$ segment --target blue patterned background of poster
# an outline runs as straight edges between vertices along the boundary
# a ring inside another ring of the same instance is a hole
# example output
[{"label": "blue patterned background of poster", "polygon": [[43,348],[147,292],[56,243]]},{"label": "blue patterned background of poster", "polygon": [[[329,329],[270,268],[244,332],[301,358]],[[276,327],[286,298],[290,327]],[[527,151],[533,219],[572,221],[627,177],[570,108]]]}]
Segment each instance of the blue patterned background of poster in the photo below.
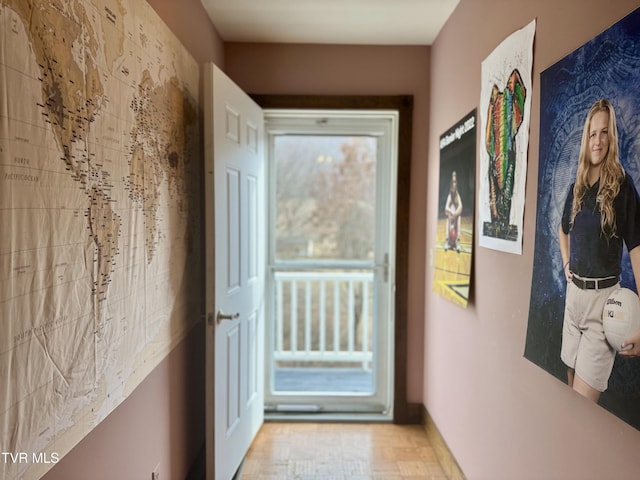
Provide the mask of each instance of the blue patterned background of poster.
[{"label": "blue patterned background of poster", "polygon": [[[607,98],[615,108],[618,123],[620,158],[624,168],[636,186],[640,188],[640,9],[637,9],[602,33],[541,73],[539,172],[534,262],[529,317],[524,357],[566,383],[566,367],[560,359],[560,353],[566,282],[562,269],[562,262],[558,240],[558,233],[564,202],[570,186],[575,180],[582,130],[587,113],[591,105],[600,98]],[[624,359],[617,355],[608,390],[601,395],[599,404],[640,430],[640,359]],[[625,248],[621,285],[636,290],[628,254]]]}]

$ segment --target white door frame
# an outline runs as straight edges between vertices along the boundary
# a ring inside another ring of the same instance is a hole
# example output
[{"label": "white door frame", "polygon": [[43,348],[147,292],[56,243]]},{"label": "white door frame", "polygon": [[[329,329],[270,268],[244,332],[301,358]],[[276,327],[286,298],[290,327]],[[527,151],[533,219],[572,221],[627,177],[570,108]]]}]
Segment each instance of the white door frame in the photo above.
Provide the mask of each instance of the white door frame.
[{"label": "white door frame", "polygon": [[[267,335],[265,379],[265,401],[270,417],[277,417],[280,410],[286,410],[288,406],[305,412],[305,406],[317,405],[338,415],[344,411],[348,415],[360,413],[373,414],[375,418],[391,419],[393,415],[394,350],[395,274],[395,223],[398,158],[398,112],[394,110],[329,110],[265,109],[265,118],[269,168],[269,204],[275,203],[274,172],[271,164],[273,137],[285,134],[355,136],[372,136],[378,138],[378,149],[376,199],[380,203],[376,206],[375,257],[369,266],[374,274],[375,290],[378,301],[374,306],[378,324],[374,342],[376,389],[372,395],[316,394],[307,393],[293,394],[274,394],[270,389],[273,345],[273,329],[267,321]],[[273,278],[272,272],[279,266],[274,257],[274,245],[273,228],[268,228],[270,236],[269,261],[267,280],[267,299],[271,301],[273,289],[269,283]],[[275,210],[270,208],[269,225],[275,225]],[[270,319],[274,310],[273,305],[269,305]]]},{"label": "white door frame", "polygon": [[411,192],[413,109],[414,100],[412,95],[293,95],[251,94],[252,98],[264,108],[327,109],[387,109],[399,111],[398,175],[397,180],[396,225],[395,297],[394,366],[393,422],[399,424],[422,423],[422,411],[419,403],[409,403],[408,396],[409,365],[408,361],[409,313],[408,297],[409,277],[409,247]]}]

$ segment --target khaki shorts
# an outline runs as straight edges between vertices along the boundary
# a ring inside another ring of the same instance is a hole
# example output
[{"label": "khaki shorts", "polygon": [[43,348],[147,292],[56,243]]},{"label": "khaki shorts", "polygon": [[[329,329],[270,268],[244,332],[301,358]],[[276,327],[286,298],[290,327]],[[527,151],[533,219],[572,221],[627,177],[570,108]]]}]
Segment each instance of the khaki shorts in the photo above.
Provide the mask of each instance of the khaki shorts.
[{"label": "khaki shorts", "polygon": [[603,393],[607,388],[615,357],[615,350],[607,343],[602,324],[602,313],[607,298],[615,289],[620,288],[619,284],[601,290],[581,290],[572,282],[568,282],[567,287],[562,340],[561,359],[567,366],[574,369],[576,374],[590,386]]}]

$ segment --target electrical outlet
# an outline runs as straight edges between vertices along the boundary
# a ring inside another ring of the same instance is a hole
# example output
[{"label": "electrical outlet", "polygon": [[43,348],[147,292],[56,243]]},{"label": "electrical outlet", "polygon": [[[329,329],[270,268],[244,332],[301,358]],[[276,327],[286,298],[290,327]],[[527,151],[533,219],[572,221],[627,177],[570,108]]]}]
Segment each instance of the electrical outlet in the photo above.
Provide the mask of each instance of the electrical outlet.
[{"label": "electrical outlet", "polygon": [[160,466],[161,465],[157,464],[151,474],[151,480],[160,480],[160,472],[159,470]]}]

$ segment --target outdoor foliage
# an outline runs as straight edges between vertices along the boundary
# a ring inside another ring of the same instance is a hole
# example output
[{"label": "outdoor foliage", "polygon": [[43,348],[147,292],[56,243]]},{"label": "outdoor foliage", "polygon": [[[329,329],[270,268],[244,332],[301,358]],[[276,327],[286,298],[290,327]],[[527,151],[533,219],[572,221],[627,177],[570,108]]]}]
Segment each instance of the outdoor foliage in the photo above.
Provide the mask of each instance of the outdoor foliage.
[{"label": "outdoor foliage", "polygon": [[313,137],[285,136],[276,142],[277,171],[276,188],[276,235],[278,259],[368,260],[372,258],[374,246],[375,179],[376,151],[375,139],[368,137]]},{"label": "outdoor foliage", "polygon": [[[372,261],[375,237],[376,151],[376,140],[370,137],[299,136],[284,136],[276,139],[276,260],[313,260],[320,263],[328,261]],[[313,282],[308,290],[301,281],[296,288],[296,316],[292,317],[292,285],[283,286],[282,316],[283,322],[281,333],[284,349],[290,348],[296,342],[298,350],[309,348],[317,350],[320,344],[320,282]],[[370,289],[370,303],[372,295],[372,284],[356,282],[350,288],[348,282],[341,281],[337,284],[339,289],[339,319],[334,319],[334,298],[327,293],[325,297],[325,317],[324,334],[326,350],[337,348],[334,329],[338,326],[340,349],[344,350],[349,347],[349,329],[353,332],[355,349],[361,349],[363,344],[362,316],[364,309],[364,288]],[[373,305],[368,305],[368,337],[372,334]],[[296,318],[296,341],[291,342],[292,318]],[[309,314],[312,322],[304,322]],[[311,309],[306,308],[308,296]],[[368,349],[372,338],[368,338]]]}]

